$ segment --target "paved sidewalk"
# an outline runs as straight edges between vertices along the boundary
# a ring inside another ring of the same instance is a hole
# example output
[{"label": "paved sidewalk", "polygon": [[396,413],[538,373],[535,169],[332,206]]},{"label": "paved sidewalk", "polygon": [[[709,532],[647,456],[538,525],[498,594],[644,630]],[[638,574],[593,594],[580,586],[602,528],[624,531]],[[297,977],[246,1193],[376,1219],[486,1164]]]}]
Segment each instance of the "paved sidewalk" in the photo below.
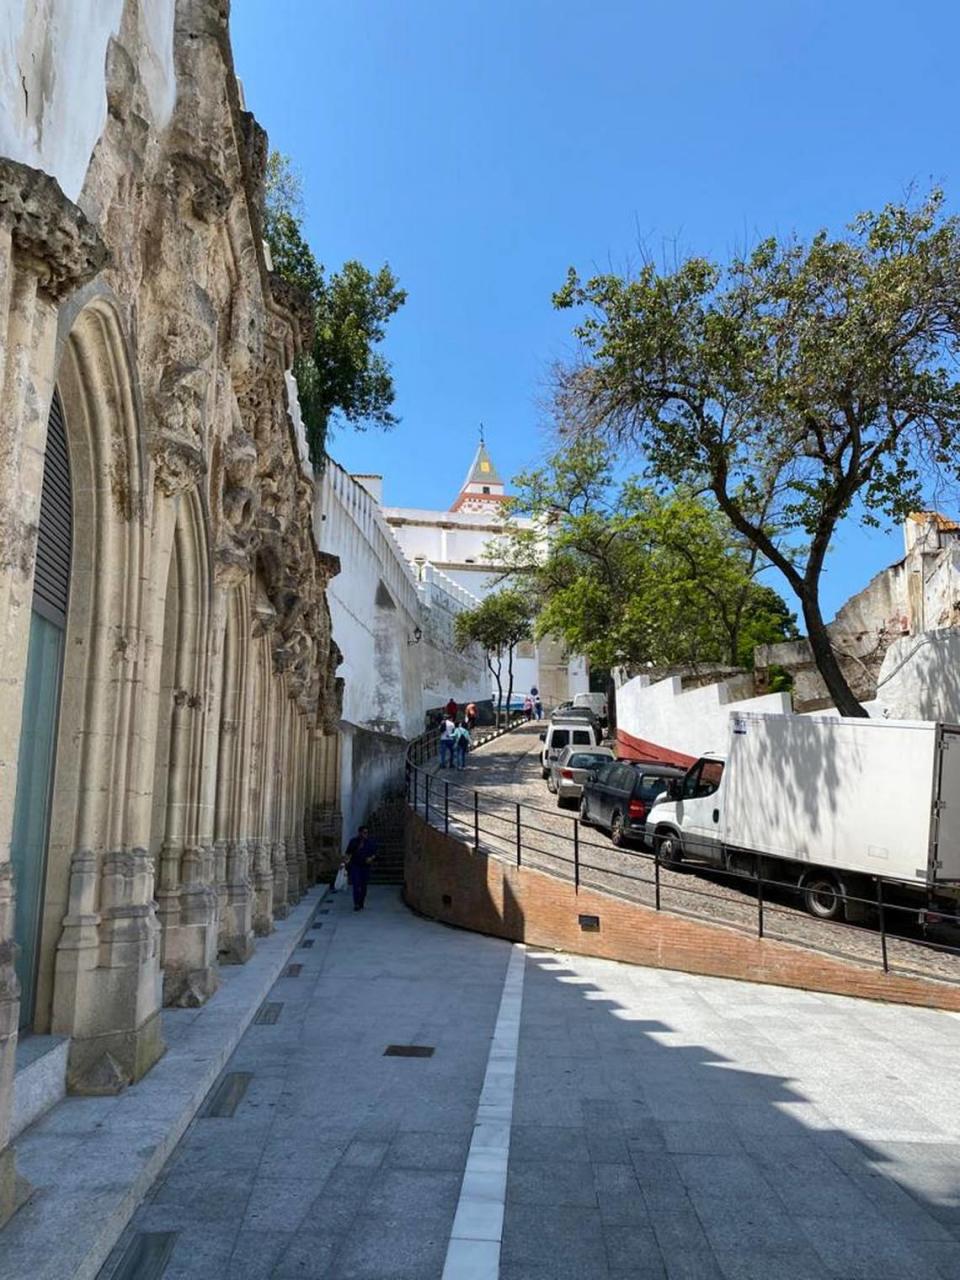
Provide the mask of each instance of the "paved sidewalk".
[{"label": "paved sidewalk", "polygon": [[[448,1246],[511,948],[509,944],[448,930],[417,919],[402,906],[397,889],[374,886],[364,912],[355,915],[346,892],[335,896],[306,937],[314,946],[292,954],[302,972],[278,980],[266,1003],[283,1003],[274,1025],[251,1025],[225,1071],[251,1074],[244,1094],[232,1117],[198,1115],[154,1192],[137,1213],[101,1275],[112,1278],[136,1233],[178,1233],[162,1280],[258,1280],[262,1277],[396,1277],[400,1280],[439,1278]],[[434,1046],[432,1058],[383,1056],[391,1044]]]},{"label": "paved sidewalk", "polygon": [[[536,952],[426,922],[405,911],[394,890],[375,889],[361,915],[339,894],[295,958],[303,972],[279,980],[267,1001],[284,1005],[274,1025],[252,1025],[226,1069],[251,1075],[233,1117],[202,1115],[190,1127],[151,1198],[141,1207],[102,1277],[132,1279],[161,1273],[118,1269],[136,1233],[155,1233],[153,1248],[173,1247],[162,1280],[251,1280],[308,1277],[319,1280],[616,1280],[960,1280],[960,1109],[955,1105],[960,1019],[954,1015]],[[388,1044],[434,1046],[433,1057],[384,1057]],[[486,1242],[502,1221],[501,1255]],[[493,1148],[509,1143],[508,1173]]]}]

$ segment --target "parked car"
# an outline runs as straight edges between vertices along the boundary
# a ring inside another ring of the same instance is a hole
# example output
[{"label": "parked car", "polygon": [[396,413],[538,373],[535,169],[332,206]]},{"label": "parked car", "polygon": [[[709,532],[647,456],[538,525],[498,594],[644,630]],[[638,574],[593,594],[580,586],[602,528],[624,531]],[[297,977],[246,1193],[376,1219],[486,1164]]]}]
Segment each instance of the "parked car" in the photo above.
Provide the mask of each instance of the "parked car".
[{"label": "parked car", "polygon": [[591,691],[574,695],[573,706],[578,707],[586,707],[592,710],[602,725],[608,719],[608,705],[606,693],[602,692]]},{"label": "parked car", "polygon": [[582,821],[609,830],[613,844],[619,847],[629,840],[643,840],[648,810],[666,793],[670,781],[684,778],[685,770],[676,766],[638,762],[616,761],[600,769],[582,788],[580,815]]},{"label": "parked car", "polygon": [[565,747],[574,746],[589,750],[600,745],[600,731],[593,724],[579,720],[572,721],[551,721],[540,735],[542,745],[540,755],[542,775],[544,779],[549,778],[550,768]]},{"label": "parked car", "polygon": [[615,758],[612,749],[604,747],[594,747],[588,750],[578,746],[568,746],[562,750],[550,767],[547,783],[548,789],[556,794],[558,807],[576,807],[581,795],[583,783],[600,769]]}]

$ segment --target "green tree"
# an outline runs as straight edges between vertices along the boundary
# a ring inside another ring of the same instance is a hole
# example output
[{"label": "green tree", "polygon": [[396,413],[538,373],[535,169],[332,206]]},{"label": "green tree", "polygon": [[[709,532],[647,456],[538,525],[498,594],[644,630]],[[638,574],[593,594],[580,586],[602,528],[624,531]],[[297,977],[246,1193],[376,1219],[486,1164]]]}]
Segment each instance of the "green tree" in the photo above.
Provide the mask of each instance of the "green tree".
[{"label": "green tree", "polygon": [[359,431],[371,425],[387,430],[399,421],[392,411],[396,391],[390,363],[376,347],[384,340],[389,320],[405,302],[407,296],[386,264],[374,273],[357,261],[347,261],[339,271],[328,274],[316,259],[302,233],[303,203],[300,179],[287,157],[274,152],[269,156],[266,181],[265,232],[276,272],[308,293],[314,306],[315,334],[312,348],[298,357],[294,367],[311,458],[322,466],[331,423],[338,415]]},{"label": "green tree", "polygon": [[960,325],[960,222],[944,214],[940,191],[918,205],[893,205],[858,217],[843,238],[820,232],[810,241],[765,239],[748,257],[736,257],[725,267],[695,257],[664,273],[648,262],[630,277],[607,273],[582,282],[573,269],[555,299],[557,307],[585,309],[575,331],[582,344],[584,362],[558,376],[557,396],[569,429],[636,446],[655,474],[672,483],[706,487],[734,528],[785,576],[801,603],[805,627],[819,669],[838,709],[845,715],[864,715],[841,672],[822,614],[819,588],[825,558],[838,523],[853,511],[868,525],[923,507],[924,486],[933,477],[960,476],[960,384],[955,373]]},{"label": "green tree", "polygon": [[[792,615],[774,591],[756,582],[765,562],[732,528],[714,504],[683,488],[662,496],[633,478],[616,482],[617,457],[602,441],[588,436],[572,440],[547,459],[547,465],[518,477],[497,559],[506,566],[504,573],[538,605],[536,633],[558,635],[572,651],[584,653],[593,666],[609,668],[725,663],[752,666],[750,642],[761,643],[794,635]],[[533,518],[528,528],[511,521],[517,514]]]},{"label": "green tree", "polygon": [[503,663],[507,663],[508,682],[506,703],[508,718],[513,688],[515,648],[520,642],[531,639],[533,632],[531,600],[523,591],[507,588],[486,596],[474,609],[458,614],[455,621],[455,634],[458,647],[464,648],[473,643],[479,644],[484,651],[488,667],[496,683],[498,693],[496,717],[498,727],[501,722],[503,699]]}]

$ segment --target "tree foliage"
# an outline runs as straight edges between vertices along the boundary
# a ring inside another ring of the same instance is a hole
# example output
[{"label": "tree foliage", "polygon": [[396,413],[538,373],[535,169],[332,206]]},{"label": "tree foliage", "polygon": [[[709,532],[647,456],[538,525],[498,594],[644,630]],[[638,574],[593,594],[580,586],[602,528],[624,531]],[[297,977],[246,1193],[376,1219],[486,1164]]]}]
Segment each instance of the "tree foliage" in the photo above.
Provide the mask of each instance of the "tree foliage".
[{"label": "tree foliage", "polygon": [[558,377],[558,402],[568,430],[636,446],[655,475],[672,483],[707,487],[734,528],[784,575],[799,598],[812,650],[831,695],[842,714],[864,714],[841,673],[822,617],[819,592],[823,563],[838,523],[854,510],[869,524],[923,507],[925,485],[933,476],[960,476],[960,385],[956,373],[960,303],[960,223],[943,212],[941,192],[935,190],[926,200],[860,215],[840,239],[821,232],[810,241],[768,239],[724,267],[698,257],[662,272],[648,261],[633,275],[603,274],[582,282],[573,269],[555,299],[557,307],[583,309],[575,331],[583,347],[583,363]]},{"label": "tree foliage", "polygon": [[[664,495],[632,478],[616,481],[617,457],[596,438],[582,437],[555,451],[545,466],[517,477],[518,492],[510,505],[504,545],[498,544],[497,558],[538,608],[536,633],[559,635],[571,651],[584,653],[593,666],[638,668],[719,663],[752,666],[752,646],[794,636],[794,619],[779,595],[756,580],[765,562],[733,529],[716,506],[683,487]],[[530,528],[509,520],[518,514],[534,518]]]},{"label": "tree foliage", "polygon": [[496,683],[498,692],[497,721],[499,725],[503,701],[503,665],[506,660],[508,681],[506,702],[508,715],[513,689],[513,664],[515,648],[521,642],[533,638],[533,611],[531,599],[525,592],[510,587],[486,596],[474,609],[459,613],[455,620],[455,639],[461,649],[472,643],[480,644],[484,651],[488,667]]},{"label": "tree foliage", "polygon": [[302,232],[303,202],[300,180],[287,157],[271,152],[267,169],[265,213],[265,232],[276,272],[308,292],[314,305],[315,337],[311,350],[300,355],[294,367],[310,452],[314,462],[322,466],[331,422],[339,416],[358,430],[371,425],[387,430],[399,421],[392,412],[395,394],[391,365],[377,347],[384,339],[389,320],[405,302],[407,296],[386,264],[374,273],[357,261],[347,261],[339,271],[328,273],[316,259]]}]

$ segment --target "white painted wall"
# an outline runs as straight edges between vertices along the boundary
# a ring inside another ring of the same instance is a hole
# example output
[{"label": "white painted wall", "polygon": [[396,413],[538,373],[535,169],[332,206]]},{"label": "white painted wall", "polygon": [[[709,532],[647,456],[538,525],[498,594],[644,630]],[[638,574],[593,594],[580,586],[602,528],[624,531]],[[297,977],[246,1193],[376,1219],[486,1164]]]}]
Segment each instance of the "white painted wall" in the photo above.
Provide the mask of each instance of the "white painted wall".
[{"label": "white painted wall", "polygon": [[617,690],[617,727],[633,737],[695,758],[709,751],[725,752],[728,741],[730,712],[737,710],[789,715],[792,708],[789,694],[782,693],[746,698],[728,681],[683,691],[680,677],[672,677],[652,684],[648,676],[641,675],[630,680]]},{"label": "white painted wall", "polygon": [[[79,197],[90,160],[106,120],[105,62],[109,39],[119,32],[125,0],[0,0],[0,153],[53,175],[71,201]],[[140,30],[140,70],[156,129],[164,127],[171,117],[176,93],[173,53],[174,0],[139,0],[136,12]]]},{"label": "white painted wall", "polygon": [[940,720],[950,723],[960,723],[960,631],[952,628],[929,631],[919,635],[903,637],[888,648],[879,674],[876,699],[870,708],[871,715],[879,714],[890,719]]},{"label": "white painted wall", "polygon": [[[342,572],[331,580],[327,591],[335,639],[345,657],[338,673],[345,678],[343,720],[351,724],[412,738],[423,730],[425,710],[444,704],[452,695],[459,703],[488,697],[489,677],[479,649],[460,653],[453,639],[455,614],[476,604],[476,599],[431,566],[424,567],[423,582],[403,555],[373,496],[331,459],[318,483],[313,522],[320,549],[341,557]],[[418,626],[421,632],[421,642],[411,644]]]}]

